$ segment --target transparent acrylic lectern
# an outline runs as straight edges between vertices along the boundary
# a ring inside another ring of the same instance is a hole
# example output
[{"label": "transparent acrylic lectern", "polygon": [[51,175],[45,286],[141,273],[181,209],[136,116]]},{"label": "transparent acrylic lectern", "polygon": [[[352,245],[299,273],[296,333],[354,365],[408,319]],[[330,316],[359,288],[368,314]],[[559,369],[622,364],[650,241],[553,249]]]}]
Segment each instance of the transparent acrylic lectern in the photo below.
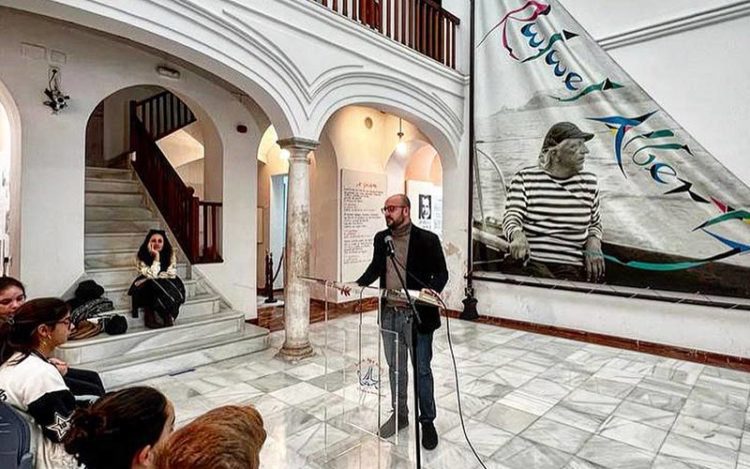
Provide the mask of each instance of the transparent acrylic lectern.
[{"label": "transparent acrylic lectern", "polygon": [[328,299],[336,297],[337,287],[335,283],[313,279],[305,279],[318,284],[314,287],[319,292],[324,289],[325,299],[323,324],[311,324],[311,340],[316,351],[322,356],[320,360],[325,369],[324,378],[316,382],[326,390],[326,402],[316,416],[323,421],[324,433],[324,448],[307,457],[310,462],[321,467],[343,467],[362,468],[401,467],[408,459],[407,435],[398,433],[387,439],[378,437],[378,429],[390,417],[392,410],[389,371],[384,348],[390,344],[394,351],[394,368],[390,370],[397,389],[398,363],[399,343],[402,339],[398,334],[380,327],[382,289],[367,287],[361,292],[357,289],[352,290],[350,299],[359,301],[354,312],[347,314],[333,314]]}]

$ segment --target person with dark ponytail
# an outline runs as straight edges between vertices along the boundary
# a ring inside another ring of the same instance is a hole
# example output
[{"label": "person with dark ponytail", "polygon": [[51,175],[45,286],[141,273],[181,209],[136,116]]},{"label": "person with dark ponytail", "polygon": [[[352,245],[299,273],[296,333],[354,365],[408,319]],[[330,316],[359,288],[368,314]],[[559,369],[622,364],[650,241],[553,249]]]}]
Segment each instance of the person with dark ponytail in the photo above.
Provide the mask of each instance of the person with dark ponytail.
[{"label": "person with dark ponytail", "polygon": [[147,328],[158,328],[172,326],[178,314],[180,305],[185,301],[185,286],[177,275],[176,258],[174,251],[165,231],[152,229],[147,234],[137,253],[136,260],[138,275],[127,293],[132,297],[132,317],[138,317],[139,308],[144,310],[144,322]]},{"label": "person with dark ponytail", "polygon": [[66,342],[71,330],[71,320],[69,306],[58,298],[41,298],[26,302],[11,315],[0,317],[0,400],[29,416],[31,421],[32,446],[35,450],[35,468],[40,469],[64,469],[77,467],[75,459],[65,451],[62,441],[69,428],[71,416],[76,407],[76,401],[56,367],[48,361],[56,347]]},{"label": "person with dark ponytail", "polygon": [[[105,392],[104,386],[99,375],[95,371],[71,368],[64,361],[54,357],[49,357],[48,361],[56,367],[61,374],[67,386],[75,396],[102,396]],[[26,302],[26,292],[25,287],[22,282],[12,277],[0,277],[0,317],[13,315],[18,308]]]},{"label": "person with dark ponytail", "polygon": [[73,416],[70,429],[63,440],[68,453],[73,454],[79,463],[85,465],[86,469],[144,469],[152,466],[153,450],[156,444],[166,439],[173,430],[175,417],[173,406],[161,392],[153,388],[141,386],[108,393],[89,407],[77,409]]}]

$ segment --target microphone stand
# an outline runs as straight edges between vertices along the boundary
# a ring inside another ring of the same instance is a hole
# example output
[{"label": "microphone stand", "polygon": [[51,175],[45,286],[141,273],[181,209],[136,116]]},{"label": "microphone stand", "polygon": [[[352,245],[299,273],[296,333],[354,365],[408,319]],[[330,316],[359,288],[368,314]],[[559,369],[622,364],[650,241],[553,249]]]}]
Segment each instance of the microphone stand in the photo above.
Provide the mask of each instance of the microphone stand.
[{"label": "microphone stand", "polygon": [[[414,302],[410,294],[395,258],[395,252],[389,245],[387,248],[388,254],[404,291],[411,310],[413,319],[411,327],[412,343],[411,351],[412,357],[414,400],[415,430],[415,440],[416,468],[421,469],[421,452],[420,433],[419,410],[419,391],[417,353],[416,355],[417,345],[417,328],[421,323],[421,319]],[[396,431],[398,431],[398,421],[396,421]],[[396,402],[398,402],[398,396],[396,396]]]}]

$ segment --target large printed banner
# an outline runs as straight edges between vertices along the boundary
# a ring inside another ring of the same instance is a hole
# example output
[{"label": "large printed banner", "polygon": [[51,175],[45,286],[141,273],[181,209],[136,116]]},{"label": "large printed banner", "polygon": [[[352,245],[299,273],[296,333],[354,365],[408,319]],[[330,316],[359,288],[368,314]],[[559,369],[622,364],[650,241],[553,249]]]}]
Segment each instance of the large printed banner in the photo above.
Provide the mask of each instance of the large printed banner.
[{"label": "large printed banner", "polygon": [[[476,5],[476,137],[474,204],[474,271],[496,271],[514,275],[593,282],[642,288],[749,298],[750,234],[750,190],[706,151],[662,109],[594,42],[556,0],[477,0]],[[568,125],[557,126],[545,143],[547,132],[558,122],[571,122],[579,131]],[[561,144],[560,138],[568,136],[578,137]]]}]

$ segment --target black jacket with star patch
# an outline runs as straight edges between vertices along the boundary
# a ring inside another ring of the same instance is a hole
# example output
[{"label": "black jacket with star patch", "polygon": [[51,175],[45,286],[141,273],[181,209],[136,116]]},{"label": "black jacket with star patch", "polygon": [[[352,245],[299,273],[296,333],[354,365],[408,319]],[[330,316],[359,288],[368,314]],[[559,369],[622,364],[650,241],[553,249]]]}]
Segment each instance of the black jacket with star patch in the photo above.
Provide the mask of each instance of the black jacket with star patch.
[{"label": "black jacket with star patch", "polygon": [[71,416],[76,407],[75,398],[65,384],[58,370],[51,364],[39,356],[32,354],[24,358],[22,354],[16,353],[5,363],[0,366],[0,395],[6,403],[27,414],[37,423],[45,437],[56,443],[60,443],[68,429]]}]

